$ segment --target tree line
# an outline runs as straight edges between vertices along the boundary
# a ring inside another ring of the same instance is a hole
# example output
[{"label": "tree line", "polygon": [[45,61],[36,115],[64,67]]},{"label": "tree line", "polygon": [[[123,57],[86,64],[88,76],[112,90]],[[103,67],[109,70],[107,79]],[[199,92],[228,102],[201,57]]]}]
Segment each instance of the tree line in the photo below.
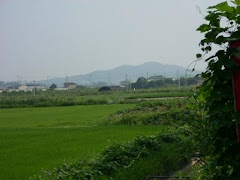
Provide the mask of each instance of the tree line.
[{"label": "tree line", "polygon": [[202,80],[203,81],[201,77],[194,77],[186,78],[182,77],[178,80],[179,79],[168,78],[164,78],[160,80],[149,81],[147,78],[143,77],[139,77],[135,83],[132,83],[130,84],[131,88],[140,89],[148,88],[152,88],[166,86],[178,85],[179,83],[182,86],[188,86],[201,84]]}]

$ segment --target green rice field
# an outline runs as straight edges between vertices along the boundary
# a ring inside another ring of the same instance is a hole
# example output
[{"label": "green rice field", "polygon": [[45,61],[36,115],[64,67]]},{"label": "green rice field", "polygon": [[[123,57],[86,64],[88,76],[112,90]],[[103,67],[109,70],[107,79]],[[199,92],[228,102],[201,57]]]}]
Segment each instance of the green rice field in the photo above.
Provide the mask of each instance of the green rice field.
[{"label": "green rice field", "polygon": [[140,135],[150,135],[155,134],[161,131],[167,131],[167,128],[160,126],[99,126],[96,124],[110,114],[120,110],[135,106],[134,105],[120,104],[116,104],[114,105],[100,105],[61,107],[35,108],[24,108],[0,109],[0,180],[22,180],[27,179],[34,174],[38,173],[43,169],[51,169],[65,162],[73,162],[77,160],[91,157],[100,152],[114,141],[121,142],[131,140]]},{"label": "green rice field", "polygon": [[101,120],[106,116],[119,110],[121,110],[135,106],[133,105],[122,105],[116,104],[118,105],[92,105],[64,107],[60,107],[26,108],[1,109],[0,110],[0,128],[23,128],[52,127],[64,127],[69,126],[73,127],[82,126],[89,126],[96,125],[97,122]]}]

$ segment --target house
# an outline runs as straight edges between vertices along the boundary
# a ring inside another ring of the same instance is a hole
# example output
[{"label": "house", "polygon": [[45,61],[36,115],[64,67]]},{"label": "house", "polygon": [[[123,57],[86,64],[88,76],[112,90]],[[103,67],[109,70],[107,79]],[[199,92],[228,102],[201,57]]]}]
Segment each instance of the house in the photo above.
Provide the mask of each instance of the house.
[{"label": "house", "polygon": [[20,85],[18,88],[19,91],[27,91],[28,87],[29,86],[24,85]]},{"label": "house", "polygon": [[69,90],[67,88],[56,88],[54,89],[60,91]]},{"label": "house", "polygon": [[77,87],[76,83],[70,82],[66,83],[64,83],[64,88],[71,89],[73,89]]},{"label": "house", "polygon": [[0,89],[0,93],[1,93],[6,89],[1,88]]},{"label": "house", "polygon": [[118,91],[122,90],[122,87],[118,86],[104,86],[100,88],[99,88],[98,92],[102,92],[111,91]]},{"label": "house", "polygon": [[8,86],[6,90],[9,92],[14,92],[19,91],[19,89],[20,85],[13,84],[15,85],[11,86]]},{"label": "house", "polygon": [[23,91],[31,91],[31,92],[35,89],[36,90],[40,90],[45,91],[46,89],[40,84],[36,84],[28,83],[30,84],[26,84],[26,88],[27,86],[26,90]]}]

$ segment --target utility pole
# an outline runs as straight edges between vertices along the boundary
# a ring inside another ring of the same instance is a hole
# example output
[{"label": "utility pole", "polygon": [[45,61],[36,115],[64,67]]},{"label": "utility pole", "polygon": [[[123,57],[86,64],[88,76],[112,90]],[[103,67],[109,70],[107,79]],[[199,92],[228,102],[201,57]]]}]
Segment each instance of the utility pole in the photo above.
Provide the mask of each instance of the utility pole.
[{"label": "utility pole", "polygon": [[131,91],[131,79],[129,77],[129,88]]},{"label": "utility pole", "polygon": [[109,80],[109,85],[113,84],[111,82],[111,77],[109,72],[108,74],[108,79],[109,77],[108,82]]},{"label": "utility pole", "polygon": [[47,78],[47,87],[49,87],[48,75]]},{"label": "utility pole", "polygon": [[17,75],[17,79],[18,85],[20,84],[20,80],[19,75]]},{"label": "utility pole", "polygon": [[177,70],[178,82],[178,88],[180,92],[180,79],[179,70]]},{"label": "utility pole", "polygon": [[66,73],[66,87],[65,88],[69,89],[68,81],[68,77]]},{"label": "utility pole", "polygon": [[[188,86],[187,79],[187,73],[185,73],[185,82],[186,88]],[[187,70],[186,69],[186,71],[187,71]]]},{"label": "utility pole", "polygon": [[65,77],[66,75],[66,83],[68,83],[68,77],[66,73]]},{"label": "utility pole", "polygon": [[92,75],[89,75],[89,85],[90,87],[91,79]]},{"label": "utility pole", "polygon": [[35,79],[34,81],[34,84],[33,93],[35,97]]},{"label": "utility pole", "polygon": [[128,75],[126,73],[126,87],[128,93]]}]

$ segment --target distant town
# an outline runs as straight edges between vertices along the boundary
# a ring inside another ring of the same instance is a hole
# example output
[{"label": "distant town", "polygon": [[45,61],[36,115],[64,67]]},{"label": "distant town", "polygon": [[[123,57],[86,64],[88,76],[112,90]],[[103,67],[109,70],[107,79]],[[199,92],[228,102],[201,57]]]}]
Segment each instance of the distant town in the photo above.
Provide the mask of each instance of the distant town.
[{"label": "distant town", "polygon": [[84,86],[73,82],[67,82],[63,83],[60,87],[53,83],[50,85],[45,84],[36,82],[34,81],[30,83],[25,82],[21,81],[15,82],[8,82],[0,81],[0,93],[5,92],[17,92],[21,91],[28,92],[34,92],[35,90],[39,91],[54,90],[62,91],[67,90],[71,90],[77,88],[81,88],[85,87],[92,88],[99,88],[99,91],[111,91],[123,89],[132,90],[138,89],[153,88],[165,86],[184,86],[197,85],[202,83],[202,78],[198,77],[192,77],[186,78],[182,77],[176,78],[168,78],[162,75],[156,75],[145,78],[146,77],[139,77],[136,82],[132,82],[131,80],[127,78],[116,85],[111,83],[103,82],[93,82]]}]

